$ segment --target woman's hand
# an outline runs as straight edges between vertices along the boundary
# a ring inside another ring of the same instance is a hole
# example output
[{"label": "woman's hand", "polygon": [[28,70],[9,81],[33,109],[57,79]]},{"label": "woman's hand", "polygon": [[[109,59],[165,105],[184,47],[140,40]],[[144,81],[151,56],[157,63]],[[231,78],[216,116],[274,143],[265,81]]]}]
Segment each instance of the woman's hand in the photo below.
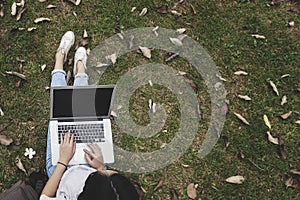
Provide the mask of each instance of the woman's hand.
[{"label": "woman's hand", "polygon": [[90,151],[86,149],[84,149],[84,151],[86,154],[86,159],[90,165],[94,168],[98,170],[100,170],[104,169],[103,157],[101,149],[97,144],[89,144],[88,146],[90,147],[92,151]]},{"label": "woman's hand", "polygon": [[69,165],[68,164],[74,155],[76,148],[76,143],[74,141],[74,134],[72,134],[69,132],[68,132],[63,136],[61,135],[60,153],[60,157],[59,161],[65,164],[65,165]]}]

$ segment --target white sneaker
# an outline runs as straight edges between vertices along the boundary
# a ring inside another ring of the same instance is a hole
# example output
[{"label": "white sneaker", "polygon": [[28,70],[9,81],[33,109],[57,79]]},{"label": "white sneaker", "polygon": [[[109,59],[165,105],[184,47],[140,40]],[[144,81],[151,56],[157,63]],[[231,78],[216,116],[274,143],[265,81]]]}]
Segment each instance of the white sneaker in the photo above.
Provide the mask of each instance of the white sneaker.
[{"label": "white sneaker", "polygon": [[76,66],[78,61],[82,61],[83,65],[84,65],[85,69],[87,69],[86,65],[87,59],[87,53],[85,48],[83,47],[79,47],[76,52],[74,58],[74,65],[73,72],[75,76],[77,73]]},{"label": "white sneaker", "polygon": [[68,53],[73,44],[74,44],[75,40],[75,36],[73,32],[71,31],[67,31],[63,36],[60,43],[59,47],[58,47],[57,51],[62,50],[62,52],[65,56],[64,58],[64,62],[66,62]]}]

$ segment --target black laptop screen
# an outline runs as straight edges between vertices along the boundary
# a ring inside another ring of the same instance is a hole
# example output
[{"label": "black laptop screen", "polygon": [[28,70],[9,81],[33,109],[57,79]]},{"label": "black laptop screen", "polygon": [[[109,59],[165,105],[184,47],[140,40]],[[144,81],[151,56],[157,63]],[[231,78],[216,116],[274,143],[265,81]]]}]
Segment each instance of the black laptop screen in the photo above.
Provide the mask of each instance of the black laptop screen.
[{"label": "black laptop screen", "polygon": [[110,107],[112,98],[113,87],[105,88],[75,88],[70,87],[70,88],[57,89],[53,89],[52,117],[55,118],[86,118],[105,117],[109,116]]}]

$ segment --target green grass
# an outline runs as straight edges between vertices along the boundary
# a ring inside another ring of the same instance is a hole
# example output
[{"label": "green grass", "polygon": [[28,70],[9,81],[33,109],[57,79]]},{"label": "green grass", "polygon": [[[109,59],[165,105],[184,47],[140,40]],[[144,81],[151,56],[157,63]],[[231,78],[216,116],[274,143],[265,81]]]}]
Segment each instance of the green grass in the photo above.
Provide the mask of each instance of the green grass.
[{"label": "green grass", "polygon": [[[15,141],[9,146],[0,145],[0,190],[4,191],[20,179],[29,177],[16,167],[15,158],[19,156],[28,172],[45,169],[46,136],[49,117],[49,92],[44,88],[50,84],[50,73],[54,64],[54,56],[61,37],[66,30],[73,30],[78,40],[82,35],[83,29],[87,29],[88,33],[92,38],[91,49],[97,46],[100,42],[122,30],[153,26],[175,29],[185,27],[189,36],[203,45],[215,61],[223,78],[228,79],[225,83],[229,109],[222,135],[228,137],[229,147],[225,148],[224,140],[220,139],[209,155],[202,159],[198,159],[198,151],[208,127],[210,118],[210,101],[206,85],[194,68],[181,58],[176,58],[166,64],[174,69],[187,72],[187,76],[199,85],[200,90],[196,91],[201,111],[201,120],[198,133],[189,149],[174,163],[162,169],[143,174],[126,174],[133,180],[137,182],[146,190],[145,199],[170,199],[170,188],[175,188],[181,199],[187,199],[186,188],[189,183],[198,183],[197,197],[204,199],[299,199],[299,190],[285,187],[284,183],[290,177],[289,170],[294,168],[300,170],[300,145],[299,126],[294,122],[300,118],[299,108],[300,46],[299,12],[289,12],[291,7],[300,9],[299,1],[282,1],[279,5],[271,6],[269,1],[258,0],[248,1],[243,0],[185,1],[174,9],[184,15],[177,17],[170,13],[162,15],[156,12],[156,8],[162,5],[168,5],[170,9],[177,1],[139,1],[135,0],[122,2],[110,0],[102,1],[82,1],[78,7],[64,1],[54,1],[42,3],[35,1],[27,1],[27,8],[21,20],[17,21],[10,14],[10,7],[13,0],[4,1],[5,15],[1,20],[0,75],[0,106],[6,114],[0,118],[0,129],[12,122],[1,134],[9,136]],[[161,132],[148,140],[138,139],[121,132],[113,119],[114,142],[127,150],[142,152],[159,149],[162,144],[170,142],[178,129],[180,113],[176,97],[166,88],[156,85],[152,87],[148,85],[137,90],[130,100],[131,117],[137,124],[146,125],[151,121],[148,115],[148,102],[150,98],[162,104],[169,115],[164,126],[168,133]],[[145,59],[142,55],[132,52],[122,56],[114,66],[109,66],[101,80],[101,84],[116,83],[120,77],[135,66],[152,62],[162,63],[167,52],[154,50],[150,60]],[[268,115],[272,125],[272,131],[281,134],[287,149],[287,159],[283,160],[278,153],[278,147],[268,142],[266,134],[267,129],[262,119],[264,114]],[[28,81],[22,81],[20,87],[14,86],[19,79],[13,76],[5,75],[5,71],[19,71],[18,57],[25,60],[22,72],[28,77]],[[235,185],[224,182],[226,178],[237,174],[245,176],[247,181],[240,185]],[[31,161],[23,155],[26,147],[31,147],[38,153]],[[249,120],[250,126],[243,125],[232,113],[237,111]],[[33,20],[41,16],[50,17],[53,21],[34,25]],[[278,86],[280,97],[276,96],[269,84],[270,79]],[[28,28],[33,26],[38,28],[32,32],[12,30],[18,27]],[[239,99],[237,94],[247,94],[253,99],[249,102]],[[238,70],[248,71],[249,76],[237,76],[232,73]],[[278,116],[289,111],[294,112],[287,120],[283,120]],[[143,7],[148,7],[148,13],[142,17],[137,14]],[[165,180],[163,186],[153,193],[154,188],[161,179]],[[283,95],[288,96],[288,103],[280,107],[280,102]],[[251,34],[265,35],[266,40],[254,39]],[[46,10],[47,3],[55,4],[58,8]],[[238,157],[238,148],[243,149],[244,159]],[[295,28],[288,27],[289,21],[295,21]],[[43,73],[39,67],[45,63],[47,67]],[[132,6],[137,6],[137,11],[130,13]],[[279,78],[284,74],[292,75],[283,79]],[[193,14],[191,4],[198,12]],[[71,70],[72,66],[66,65],[66,69]],[[69,57],[75,55],[72,50]],[[78,13],[76,18],[72,12]]]}]

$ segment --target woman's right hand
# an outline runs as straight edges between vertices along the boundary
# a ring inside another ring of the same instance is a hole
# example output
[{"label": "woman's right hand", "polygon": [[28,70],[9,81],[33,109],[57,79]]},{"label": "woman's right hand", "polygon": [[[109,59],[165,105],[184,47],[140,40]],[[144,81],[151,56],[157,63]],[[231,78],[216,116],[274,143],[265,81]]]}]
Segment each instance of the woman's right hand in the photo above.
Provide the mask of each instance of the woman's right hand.
[{"label": "woman's right hand", "polygon": [[88,144],[92,151],[90,151],[86,149],[84,149],[84,151],[86,154],[86,159],[89,164],[94,168],[98,170],[103,170],[104,168],[103,157],[101,149],[97,144]]}]

